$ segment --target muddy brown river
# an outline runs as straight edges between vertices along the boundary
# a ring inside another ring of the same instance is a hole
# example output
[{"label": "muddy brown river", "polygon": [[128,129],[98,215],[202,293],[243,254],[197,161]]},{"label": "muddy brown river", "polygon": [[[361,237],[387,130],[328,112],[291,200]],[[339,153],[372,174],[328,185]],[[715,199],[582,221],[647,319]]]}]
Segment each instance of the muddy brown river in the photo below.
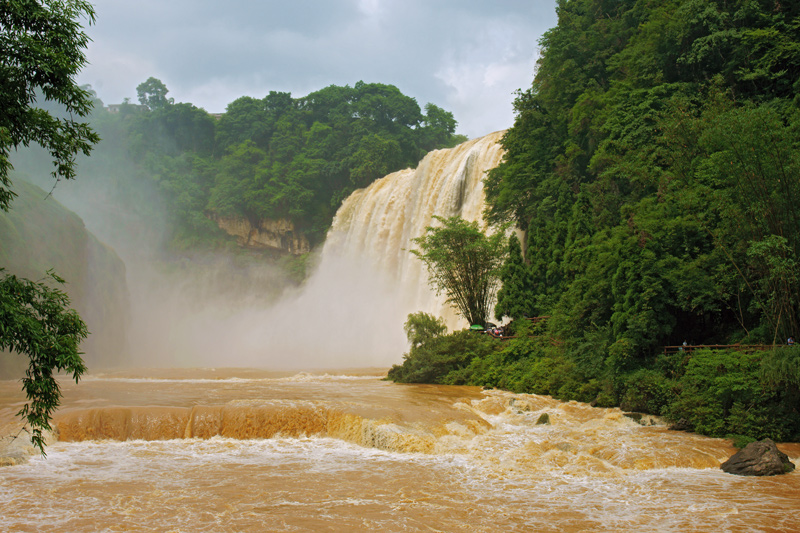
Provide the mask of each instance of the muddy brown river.
[{"label": "muddy brown river", "polygon": [[[645,427],[624,416],[618,409],[596,409],[585,404],[476,388],[396,384],[380,380],[384,372],[369,369],[348,372],[284,374],[238,369],[156,369],[94,374],[76,384],[63,379],[64,401],[56,416],[57,440],[48,446],[46,459],[35,454],[23,463],[0,468],[0,531],[21,532],[163,531],[172,532],[341,531],[455,532],[538,531],[800,532],[800,471],[769,478],[738,477],[721,472],[718,465],[734,452],[729,441],[670,431],[657,420]],[[13,441],[20,425],[14,416],[23,402],[19,381],[0,381],[0,444],[19,453],[24,435]],[[783,444],[779,446],[800,467],[800,444]],[[549,414],[550,425],[535,424],[542,413]]]}]

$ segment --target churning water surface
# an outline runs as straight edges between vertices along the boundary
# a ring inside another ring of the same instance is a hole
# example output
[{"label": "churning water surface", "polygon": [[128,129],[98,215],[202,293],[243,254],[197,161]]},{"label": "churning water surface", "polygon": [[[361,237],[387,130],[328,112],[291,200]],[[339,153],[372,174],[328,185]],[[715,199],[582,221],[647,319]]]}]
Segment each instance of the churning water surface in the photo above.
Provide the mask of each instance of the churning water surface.
[{"label": "churning water surface", "polygon": [[[250,370],[200,370],[184,369],[109,373],[90,376],[78,385],[64,383],[65,400],[57,416],[59,441],[48,446],[46,459],[34,455],[27,463],[0,468],[0,531],[593,531],[800,531],[800,476],[799,472],[771,478],[746,478],[725,474],[717,467],[734,451],[727,441],[670,431],[662,425],[641,426],[615,409],[599,409],[575,402],[563,403],[546,397],[460,387],[401,385],[381,381],[379,371],[286,375]],[[0,427],[11,434],[22,399],[18,382],[0,382]],[[800,446],[791,443],[782,447],[797,463]],[[535,424],[543,412],[550,416],[550,425]]]}]

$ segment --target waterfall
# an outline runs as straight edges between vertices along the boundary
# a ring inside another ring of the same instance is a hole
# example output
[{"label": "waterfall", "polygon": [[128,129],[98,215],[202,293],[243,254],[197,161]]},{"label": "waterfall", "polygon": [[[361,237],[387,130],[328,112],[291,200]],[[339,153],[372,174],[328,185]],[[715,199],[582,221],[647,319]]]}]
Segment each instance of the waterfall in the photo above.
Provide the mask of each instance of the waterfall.
[{"label": "waterfall", "polygon": [[437,296],[430,287],[424,265],[408,251],[415,247],[411,240],[423,235],[427,226],[434,224],[433,216],[451,217],[457,215],[468,221],[477,221],[485,229],[482,214],[485,204],[483,180],[487,171],[498,165],[503,153],[499,143],[504,132],[500,131],[464,143],[454,148],[433,151],[427,154],[416,169],[407,169],[390,174],[348,197],[337,212],[322,253],[320,272],[343,261],[356,265],[360,270],[371,269],[387,284],[394,287],[393,315],[403,323],[409,312],[424,311],[446,318],[450,328],[467,326],[466,322],[457,317],[442,295]]},{"label": "waterfall", "polygon": [[207,315],[193,314],[187,334],[179,337],[191,339],[193,344],[186,349],[195,365],[312,369],[379,367],[384,368],[401,362],[408,345],[403,326],[410,312],[424,311],[445,318],[450,329],[467,326],[429,286],[424,266],[409,250],[413,248],[412,239],[423,235],[435,215],[446,217],[458,215],[469,221],[481,221],[484,207],[483,181],[486,171],[500,163],[502,150],[499,144],[503,132],[497,132],[450,149],[433,151],[425,156],[416,169],[407,169],[391,174],[352,194],[339,209],[320,255],[318,266],[303,286],[268,309],[244,305],[227,317],[212,309]]}]

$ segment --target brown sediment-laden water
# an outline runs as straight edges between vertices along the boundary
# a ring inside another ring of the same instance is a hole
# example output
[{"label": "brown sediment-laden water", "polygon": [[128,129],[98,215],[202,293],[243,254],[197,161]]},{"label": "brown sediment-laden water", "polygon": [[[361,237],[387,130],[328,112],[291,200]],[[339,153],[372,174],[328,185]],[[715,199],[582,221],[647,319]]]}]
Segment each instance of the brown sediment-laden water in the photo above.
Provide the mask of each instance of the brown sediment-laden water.
[{"label": "brown sediment-laden water", "polygon": [[[283,374],[252,370],[179,369],[129,371],[90,375],[78,385],[64,381],[64,401],[56,416],[57,440],[47,448],[47,459],[34,455],[25,463],[0,468],[0,531],[237,531],[555,531],[753,531],[780,532],[800,530],[800,469],[783,477],[753,478],[728,475],[717,467],[735,451],[728,441],[668,430],[656,420],[644,427],[615,409],[601,409],[547,397],[461,387],[398,384],[382,381],[379,371]],[[13,416],[23,402],[18,381],[0,381],[0,427],[6,436],[20,426]],[[780,446],[796,464],[800,459],[799,444]],[[546,412],[551,424],[535,423]]]}]

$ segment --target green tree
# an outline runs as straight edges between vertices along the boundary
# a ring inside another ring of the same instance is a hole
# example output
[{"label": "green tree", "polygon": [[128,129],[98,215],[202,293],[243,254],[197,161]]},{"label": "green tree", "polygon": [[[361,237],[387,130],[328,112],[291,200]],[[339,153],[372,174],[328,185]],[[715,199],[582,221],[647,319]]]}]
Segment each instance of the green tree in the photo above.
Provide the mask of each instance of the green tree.
[{"label": "green tree", "polygon": [[516,235],[512,233],[508,240],[507,258],[500,272],[501,288],[497,294],[497,303],[494,310],[496,319],[501,320],[503,316],[519,319],[534,315],[534,294],[529,271],[523,260],[520,243]]},{"label": "green tree", "polygon": [[[11,275],[4,275],[0,281],[0,349],[27,354],[29,358],[29,366],[23,379],[23,388],[29,401],[19,412],[31,427],[31,442],[44,454],[45,438],[42,431],[51,429],[50,423],[51,415],[60,403],[61,393],[54,372],[64,371],[70,373],[77,383],[86,369],[79,351],[79,343],[88,336],[87,327],[76,312],[69,308],[70,300],[64,292],[40,282],[35,282]],[[59,285],[65,281],[49,271],[48,276]],[[0,276],[5,271],[0,268]]]},{"label": "green tree", "polygon": [[[262,99],[243,97],[233,101],[216,124],[215,155],[222,168],[233,154],[241,153],[242,143],[250,142],[265,154],[257,173],[220,173],[207,207],[209,211],[226,216],[253,216],[263,218],[287,218],[315,244],[322,240],[339,205],[355,189],[364,187],[388,173],[417,164],[427,150],[452,145],[459,137],[454,135],[455,121],[450,113],[430,104],[425,108],[429,115],[423,116],[416,101],[390,85],[359,82],[353,87],[330,86],[294,100],[289,93],[271,92]],[[141,135],[142,144],[152,137]],[[240,196],[243,192],[247,194],[247,202]],[[248,211],[241,210],[245,203]]]},{"label": "green tree", "polygon": [[447,331],[447,327],[443,319],[423,312],[410,313],[404,326],[407,337],[411,345],[412,349],[417,348],[425,342],[431,339],[444,335]]},{"label": "green tree", "polygon": [[[74,120],[72,116],[85,117],[92,109],[91,93],[73,82],[74,77],[87,62],[83,51],[89,41],[78,20],[86,17],[91,25],[94,21],[94,11],[90,3],[82,0],[46,0],[42,2],[4,2],[0,7],[0,110],[0,208],[7,210],[14,195],[8,175],[12,167],[9,158],[11,150],[35,141],[51,153],[55,168],[53,178],[73,179],[75,175],[75,156],[79,153],[88,154],[99,138],[87,124]],[[35,105],[40,97],[62,105],[70,117],[60,119]]]},{"label": "green tree", "polygon": [[130,149],[133,155],[140,158],[150,154],[155,155],[165,154],[171,156],[192,152],[209,157],[214,152],[215,134],[215,121],[206,111],[188,103],[179,103],[155,109],[151,112],[138,114],[129,121]]},{"label": "green tree", "polygon": [[[91,25],[95,19],[94,8],[83,0],[45,0],[41,2],[5,2],[0,5],[0,110],[0,208],[7,212],[14,194],[11,190],[9,152],[34,141],[49,151],[54,161],[54,178],[75,178],[75,156],[80,152],[87,155],[99,138],[88,124],[75,121],[72,116],[85,117],[92,109],[91,93],[75,84],[74,77],[87,62],[83,51],[89,40],[78,20],[85,17]],[[69,301],[64,293],[41,282],[34,282],[6,274],[0,269],[0,348],[28,354],[30,362],[23,385],[28,401],[19,413],[32,428],[32,442],[44,454],[43,430],[48,430],[51,413],[59,405],[60,392],[53,371],[68,371],[77,382],[85,370],[78,348],[80,341],[87,336],[86,326],[77,314],[69,308]],[[59,118],[36,106],[37,95],[43,95],[44,100],[63,105],[70,118]],[[50,271],[49,276],[58,284],[64,281]]]},{"label": "green tree", "polygon": [[350,181],[356,189],[365,187],[374,181],[388,174],[392,169],[399,168],[402,164],[401,144],[397,141],[385,139],[376,134],[371,134],[362,138],[358,144],[358,149],[353,155],[349,162],[352,166],[350,172]]},{"label": "green tree", "polygon": [[439,293],[444,292],[449,303],[466,319],[472,324],[485,324],[499,284],[499,271],[504,259],[504,234],[500,231],[488,237],[479,229],[477,222],[468,222],[456,216],[448,218],[434,217],[442,226],[427,226],[425,235],[412,240],[420,249],[410,251],[427,266],[431,286]]},{"label": "green tree", "polygon": [[464,136],[459,136],[455,143],[449,144],[454,137],[457,122],[452,113],[445,110],[431,103],[425,105],[425,115],[421,123],[421,133],[420,146],[423,150],[428,151],[441,146],[453,146],[467,140]]},{"label": "green tree", "polygon": [[169,91],[163,82],[153,77],[151,77],[136,87],[137,95],[140,103],[146,106],[151,110],[163,109],[174,102],[174,99],[165,97]]}]

